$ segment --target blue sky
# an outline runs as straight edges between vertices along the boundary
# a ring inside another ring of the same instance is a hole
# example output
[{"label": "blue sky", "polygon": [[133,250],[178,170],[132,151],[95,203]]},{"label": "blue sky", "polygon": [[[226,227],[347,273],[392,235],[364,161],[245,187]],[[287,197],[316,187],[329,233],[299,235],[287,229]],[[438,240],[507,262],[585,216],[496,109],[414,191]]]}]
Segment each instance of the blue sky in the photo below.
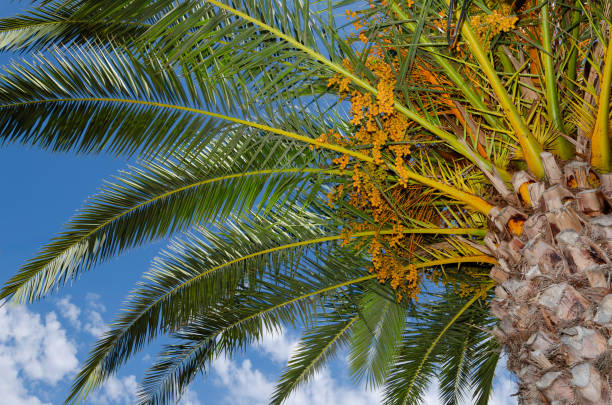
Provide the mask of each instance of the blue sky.
[{"label": "blue sky", "polygon": [[[128,253],[85,274],[76,282],[44,300],[26,307],[3,306],[0,311],[0,402],[12,405],[62,404],[81,361],[86,359],[89,348],[113,318],[124,298],[165,243],[161,242]],[[130,163],[123,159],[114,159],[108,156],[80,156],[56,154],[15,146],[0,148],[0,184],[2,192],[0,202],[0,277],[3,282],[56,233],[88,196],[94,194],[104,178],[108,178]],[[232,359],[218,358],[205,379],[198,377],[181,403],[185,405],[245,404],[252,405],[265,404],[286,360],[297,343],[299,331],[287,331],[282,335],[270,335],[242,356]],[[341,356],[287,402],[292,405],[333,403],[356,405],[377,403],[381,393],[366,390],[351,383],[343,356]],[[159,348],[157,344],[139,354],[98,392],[89,398],[87,404],[132,404],[139,379]],[[501,372],[491,404],[503,405],[516,403],[508,397],[516,388],[506,373]],[[0,0],[0,16],[10,15],[20,10],[27,2]],[[436,389],[432,387],[424,404],[437,404]],[[0,55],[0,63],[5,64],[16,55]]]}]

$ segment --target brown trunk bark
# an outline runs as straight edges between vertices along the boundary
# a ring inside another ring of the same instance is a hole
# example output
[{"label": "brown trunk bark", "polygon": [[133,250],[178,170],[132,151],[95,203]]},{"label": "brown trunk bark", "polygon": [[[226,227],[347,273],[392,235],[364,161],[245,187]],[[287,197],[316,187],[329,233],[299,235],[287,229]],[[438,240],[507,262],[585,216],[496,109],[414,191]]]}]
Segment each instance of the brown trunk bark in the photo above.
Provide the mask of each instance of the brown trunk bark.
[{"label": "brown trunk bark", "polygon": [[608,175],[598,176],[584,162],[570,162],[561,170],[550,154],[544,154],[549,182],[535,183],[525,176],[515,178],[515,183],[528,182],[532,206],[509,206],[491,214],[494,227],[485,239],[488,247],[495,250],[499,263],[492,269],[491,276],[497,283],[496,296],[491,305],[492,313],[499,318],[499,325],[492,331],[503,344],[509,356],[508,366],[519,378],[519,400],[521,404],[611,404],[612,350],[612,214],[611,210],[612,192]]}]

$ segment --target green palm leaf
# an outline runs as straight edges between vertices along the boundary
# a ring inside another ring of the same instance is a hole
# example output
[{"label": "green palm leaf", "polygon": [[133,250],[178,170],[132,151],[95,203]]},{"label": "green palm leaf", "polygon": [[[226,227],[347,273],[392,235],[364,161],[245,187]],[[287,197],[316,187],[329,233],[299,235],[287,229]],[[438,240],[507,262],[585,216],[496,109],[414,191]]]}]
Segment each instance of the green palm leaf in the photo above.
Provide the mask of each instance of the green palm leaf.
[{"label": "green palm leaf", "polygon": [[32,145],[56,151],[75,151],[79,153],[94,153],[105,151],[115,154],[133,155],[138,152],[144,155],[160,155],[172,150],[201,148],[218,131],[222,130],[227,124],[215,122],[210,116],[192,113],[176,107],[201,105],[188,88],[184,87],[176,73],[162,68],[157,61],[141,62],[128,54],[113,50],[107,52],[91,45],[65,50],[50,57],[39,56],[36,64],[15,64],[6,69],[0,80],[0,108],[3,112],[0,119],[0,145],[15,142]]},{"label": "green palm leaf", "polygon": [[334,356],[338,349],[345,345],[355,324],[359,320],[359,315],[353,312],[345,313],[340,305],[331,307],[328,312],[321,313],[317,318],[317,324],[312,327],[306,329],[297,348],[290,358],[286,369],[282,375],[270,400],[270,404],[282,404],[293,392],[304,384]]},{"label": "green palm leaf", "polygon": [[[58,52],[54,61],[41,56],[38,64],[13,65],[0,79],[0,109],[8,113],[0,115],[0,145],[15,142],[33,145],[56,151],[75,151],[82,153],[108,152],[128,155],[161,156],[172,150],[200,151],[223,129],[246,127],[328,149],[364,160],[371,159],[361,154],[333,144],[323,144],[315,140],[327,127],[325,117],[314,118],[308,109],[270,104],[253,115],[253,119],[209,111],[201,107],[208,105],[218,111],[235,111],[235,104],[242,104],[243,110],[248,111],[253,107],[249,98],[226,98],[216,86],[200,87],[194,84],[191,76],[182,76],[176,71],[164,68],[159,60],[147,58],[142,62],[128,52],[117,50],[102,50],[94,46],[87,46],[68,51],[69,59]],[[303,120],[305,113],[312,119]]]},{"label": "green palm leaf", "polygon": [[369,293],[364,296],[360,307],[359,318],[353,328],[353,333],[350,341],[349,364],[350,369],[357,382],[365,381],[366,385],[373,387],[380,386],[386,379],[404,329],[406,313],[406,306],[395,302],[393,297],[387,298],[375,293]]},{"label": "green palm leaf", "polygon": [[331,237],[321,226],[326,221],[311,214],[287,211],[281,216],[274,216],[268,219],[262,218],[223,227],[216,231],[199,228],[199,236],[193,235],[186,241],[176,240],[165,257],[157,260],[152,271],[145,277],[147,282],[131,293],[122,316],[114,322],[112,330],[98,342],[76,380],[71,398],[99,384],[147,341],[156,336],[159,332],[177,330],[216,300],[231,297],[241,284],[255,289],[255,280],[263,274],[273,273],[276,281],[280,275],[280,271],[290,272],[300,261],[307,249],[342,238],[338,235]]},{"label": "green palm leaf", "polygon": [[[290,324],[294,326],[297,318],[310,319],[320,307],[311,299],[319,294],[351,285],[346,282],[328,285],[329,280],[305,278],[291,278],[282,276],[273,283],[260,282],[257,291],[249,291],[247,296],[241,297],[239,292],[221,307],[207,310],[205,315],[200,316],[187,327],[176,334],[184,343],[170,346],[160,355],[159,361],[149,370],[144,381],[140,402],[144,404],[158,404],[171,402],[178,398],[193,377],[206,363],[211,361],[214,354],[221,354],[229,356],[235,351],[261,338],[263,333],[277,330],[282,324]],[[303,360],[300,364],[300,374],[286,389],[287,395],[306,377],[314,372],[317,366],[312,363],[321,363],[333,351],[333,347],[342,340],[343,334],[341,329],[313,361],[304,368]],[[350,320],[342,325],[344,333],[350,326]],[[280,397],[276,395],[272,402],[281,401]],[[307,349],[316,349],[312,343]]]},{"label": "green palm leaf", "polygon": [[[67,225],[65,231],[46,247],[3,287],[1,297],[11,296],[20,301],[31,301],[44,295],[53,288],[70,280],[99,263],[130,248],[186,230],[194,224],[205,224],[215,220],[222,220],[230,214],[239,215],[246,209],[257,207],[264,210],[271,208],[277,201],[291,198],[296,189],[316,194],[320,176],[338,172],[304,168],[312,154],[307,148],[256,139],[248,131],[246,135],[238,133],[216,142],[201,154],[176,156],[174,161],[152,162],[122,175],[106,185]],[[273,162],[268,159],[275,155],[278,159]]]},{"label": "green palm leaf", "polygon": [[[258,21],[269,21],[274,33],[234,14],[222,11],[216,5],[203,1],[178,3],[172,0],[120,2],[112,0],[101,11],[96,1],[68,1],[58,1],[32,10],[28,15],[0,21],[0,39],[4,38],[6,48],[38,49],[37,47],[97,41],[107,39],[119,46],[138,50],[182,71],[189,85],[193,85],[192,78],[203,90],[202,94],[212,102],[214,92],[218,101],[240,110],[249,106],[243,98],[249,93],[258,94],[257,99],[267,106],[273,98],[287,99],[298,94],[304,95],[317,94],[310,89],[313,82],[321,84],[331,71],[315,59],[325,57],[339,61],[350,48],[339,48],[341,41],[329,41],[329,34],[335,35],[333,20],[323,14],[332,14],[334,10],[315,9],[295,3],[290,5],[272,0],[240,1],[228,4],[234,9],[246,11]],[[91,25],[99,28],[99,33],[90,32]],[[304,53],[304,45],[310,50]]]},{"label": "green palm leaf", "polygon": [[142,7],[139,14],[130,16],[133,21],[137,17],[140,22],[131,23],[126,17],[123,21],[111,18],[117,13],[110,13],[108,8],[94,10],[83,6],[83,2],[65,1],[50,1],[45,4],[35,7],[23,14],[12,17],[0,19],[0,50],[25,52],[42,51],[56,46],[83,45],[93,41],[99,41],[103,43],[112,42],[116,44],[128,45],[135,38],[143,34],[149,26],[142,20],[143,14],[151,10],[151,3],[146,8]]},{"label": "green palm leaf", "polygon": [[440,396],[444,404],[452,405],[462,403],[471,389],[476,388],[474,396],[478,400],[483,403],[487,402],[491,387],[486,386],[492,382],[492,375],[486,375],[487,369],[482,367],[484,362],[487,367],[490,358],[497,358],[498,353],[491,349],[495,346],[495,340],[484,328],[491,327],[493,323],[488,306],[483,300],[474,303],[464,314],[448,331],[442,343],[443,349],[440,358]]},{"label": "green palm leaf", "polygon": [[495,339],[490,339],[479,347],[478,350],[480,354],[476,361],[474,362],[475,366],[472,385],[474,392],[473,398],[476,405],[487,405],[492,391],[496,368],[500,359],[501,349]]},{"label": "green palm leaf", "polygon": [[[443,339],[447,338],[450,329],[465,316],[470,307],[481,297],[480,291],[469,300],[449,294],[442,295],[436,300],[423,305],[423,310],[418,311],[418,318],[409,320],[410,327],[405,330],[401,345],[385,385],[385,404],[419,404],[426,388],[430,385],[436,374],[437,369],[436,364],[442,355],[444,346]],[[462,354],[458,352],[456,361],[461,359]]]}]

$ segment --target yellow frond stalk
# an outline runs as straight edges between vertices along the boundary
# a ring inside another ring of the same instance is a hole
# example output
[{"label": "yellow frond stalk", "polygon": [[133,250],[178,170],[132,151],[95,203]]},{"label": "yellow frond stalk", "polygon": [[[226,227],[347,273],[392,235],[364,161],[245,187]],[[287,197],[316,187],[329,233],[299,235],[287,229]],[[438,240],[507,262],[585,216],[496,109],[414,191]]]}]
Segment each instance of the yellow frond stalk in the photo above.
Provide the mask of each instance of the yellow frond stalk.
[{"label": "yellow frond stalk", "polygon": [[[532,135],[523,119],[506,90],[489,59],[480,40],[471,27],[470,22],[466,20],[461,29],[464,38],[483,72],[487,78],[507,118],[515,132],[517,138],[521,146],[526,163],[533,175],[540,179],[544,177],[544,169],[539,155],[542,151],[542,147]],[[447,0],[447,4],[450,4],[450,0]]]},{"label": "yellow frond stalk", "polygon": [[591,159],[591,164],[599,170],[604,173],[610,172],[611,166],[609,123],[610,105],[610,96],[612,81],[612,30],[610,30],[610,36],[604,66],[602,72],[597,116],[591,139],[591,146],[592,150]]}]

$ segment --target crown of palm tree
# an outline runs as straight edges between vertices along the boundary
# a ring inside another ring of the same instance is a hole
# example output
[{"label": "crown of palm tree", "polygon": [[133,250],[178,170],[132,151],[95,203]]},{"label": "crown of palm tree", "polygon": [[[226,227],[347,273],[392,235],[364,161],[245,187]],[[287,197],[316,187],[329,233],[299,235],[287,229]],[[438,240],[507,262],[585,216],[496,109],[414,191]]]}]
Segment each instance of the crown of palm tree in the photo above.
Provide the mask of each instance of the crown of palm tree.
[{"label": "crown of palm tree", "polygon": [[[350,368],[356,380],[384,387],[386,403],[418,403],[428,385],[438,376],[443,403],[456,403],[471,390],[478,405],[487,403],[500,350],[497,341],[486,330],[496,322],[487,308],[492,295],[488,271],[496,256],[483,242],[491,215],[505,202],[521,201],[528,207],[534,199],[527,186],[544,176],[543,150],[566,160],[585,153],[581,139],[590,139],[591,163],[602,172],[610,171],[609,136],[612,53],[609,43],[610,6],[606,1],[577,2],[571,5],[532,1],[511,5],[495,2],[474,2],[449,13],[449,2],[443,0],[317,3],[270,0],[154,0],[45,0],[26,14],[0,21],[0,47],[6,51],[45,53],[5,68],[0,85],[0,144],[19,143],[56,151],[138,156],[140,162],[105,185],[67,224],[64,230],[5,284],[0,297],[26,302],[41,298],[99,263],[136,246],[173,236],[172,241],[128,297],[109,332],[99,339],[74,383],[68,402],[78,403],[145,345],[163,333],[173,338],[144,378],[139,401],[154,404],[176,401],[195,375],[220,353],[231,354],[283,325],[303,325],[305,332],[270,401],[279,404],[318,371],[340,347],[348,347]],[[336,17],[348,7],[358,8],[352,28]],[[462,33],[448,49],[448,30]],[[462,24],[452,28],[453,14]]]}]

